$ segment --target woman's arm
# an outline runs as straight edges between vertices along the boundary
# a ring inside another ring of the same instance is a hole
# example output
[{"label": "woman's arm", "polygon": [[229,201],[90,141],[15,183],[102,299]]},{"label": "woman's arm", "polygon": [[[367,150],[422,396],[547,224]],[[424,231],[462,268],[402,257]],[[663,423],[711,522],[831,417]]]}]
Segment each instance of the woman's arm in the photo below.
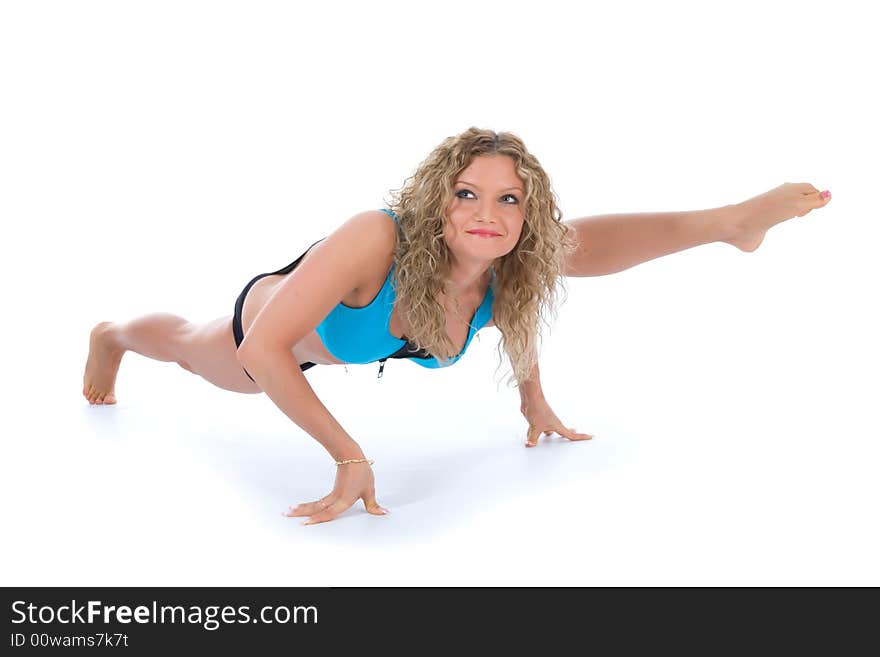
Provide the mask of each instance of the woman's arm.
[{"label": "woman's arm", "polygon": [[335,461],[354,458],[358,459],[365,458],[362,449],[337,421],[316,395],[290,349],[265,347],[252,348],[239,356],[239,360],[267,396],[295,423],[324,447]]},{"label": "woman's arm", "polygon": [[[364,274],[376,260],[390,256],[396,239],[396,228],[384,213],[368,212],[354,217],[313,248],[310,253],[279,286],[252,322],[238,350],[239,360],[260,387],[287,416],[325,447],[335,461],[365,458],[361,448],[336,420],[315,394],[293,355],[293,347],[318,325],[347,294],[361,285]],[[337,464],[335,485],[330,494],[318,501],[292,508],[291,516],[311,515],[306,524],[331,520],[361,499],[369,513],[381,514],[385,512],[376,502],[372,469],[367,462]]]},{"label": "woman's arm", "polygon": [[[520,382],[518,388],[521,399],[521,412],[525,412],[525,407],[531,404],[544,401],[543,392],[540,382],[540,377],[539,368],[536,351],[532,351],[535,356],[535,363],[526,381]],[[488,321],[484,324],[482,328],[491,327],[495,326],[493,319],[490,317]]]},{"label": "woman's arm", "polygon": [[535,359],[535,364],[531,370],[528,379],[519,383],[518,387],[521,400],[521,412],[525,413],[525,409],[530,406],[533,406],[539,403],[546,403],[541,386],[538,361]]},{"label": "woman's arm", "polygon": [[[259,386],[288,417],[325,447],[336,462],[351,459],[366,459],[358,443],[345,431],[315,394],[289,349],[251,347],[240,360]],[[388,512],[376,501],[374,476],[369,460],[336,465],[336,477],[331,493],[318,500],[289,508],[285,515],[290,517],[309,516],[302,524],[313,524],[332,520],[352,506],[360,499],[369,513],[381,516]]]},{"label": "woman's arm", "polygon": [[519,389],[521,400],[521,412],[529,424],[527,435],[526,447],[535,447],[541,434],[548,435],[554,432],[570,440],[590,440],[593,436],[589,434],[579,433],[573,428],[566,427],[559,419],[549,405],[545,398],[541,387],[537,354],[536,359],[528,379],[519,383]]}]

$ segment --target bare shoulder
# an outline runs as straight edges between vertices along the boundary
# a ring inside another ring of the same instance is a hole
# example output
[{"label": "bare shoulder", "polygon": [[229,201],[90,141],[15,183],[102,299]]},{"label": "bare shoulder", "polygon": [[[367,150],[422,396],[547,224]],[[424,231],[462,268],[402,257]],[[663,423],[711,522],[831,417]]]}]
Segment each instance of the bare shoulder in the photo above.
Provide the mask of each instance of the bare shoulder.
[{"label": "bare shoulder", "polygon": [[397,245],[398,236],[396,223],[392,217],[379,210],[368,210],[355,215],[335,231],[340,233],[338,241],[338,248],[349,253],[368,251],[369,255],[355,289],[371,288],[376,277],[384,280],[393,259]]},{"label": "bare shoulder", "polygon": [[392,254],[395,250],[397,239],[396,222],[387,214],[378,210],[368,210],[356,214],[344,222],[329,235],[326,241],[331,241],[338,248],[362,249],[367,248],[374,252],[378,249]]},{"label": "bare shoulder", "polygon": [[352,222],[357,221],[361,222],[368,228],[371,233],[381,238],[381,243],[386,246],[388,252],[393,254],[397,244],[398,234],[396,221],[386,213],[380,210],[369,210],[357,214],[348,221]]},{"label": "bare shoulder", "polygon": [[313,251],[332,252],[335,259],[364,259],[360,256],[366,255],[366,261],[372,262],[386,255],[393,256],[397,241],[397,233],[394,220],[388,215],[378,210],[369,210],[355,214],[341,224],[310,250]]}]

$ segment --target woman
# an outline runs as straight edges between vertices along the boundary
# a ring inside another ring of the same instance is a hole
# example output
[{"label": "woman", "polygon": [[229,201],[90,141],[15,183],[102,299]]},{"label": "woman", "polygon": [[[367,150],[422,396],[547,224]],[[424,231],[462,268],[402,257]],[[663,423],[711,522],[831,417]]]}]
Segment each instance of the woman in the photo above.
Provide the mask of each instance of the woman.
[{"label": "woman", "polygon": [[265,392],[284,413],[326,448],[338,466],[333,491],[320,500],[290,508],[286,516],[308,516],[305,525],[331,520],[361,499],[370,514],[386,513],[376,500],[371,462],[318,399],[302,372],[315,365],[380,362],[380,375],[386,358],[408,358],[425,367],[442,367],[458,361],[478,329],[495,325],[502,335],[497,351],[505,350],[521,395],[521,412],[529,423],[526,446],[536,446],[539,435],[555,432],[573,441],[592,437],[564,427],[542,395],[537,360],[538,326],[546,310],[553,309],[560,276],[596,276],[617,272],[648,260],[708,242],[725,241],[745,251],[756,250],[770,226],[826,205],[831,195],[805,183],[788,183],[742,203],[704,211],[605,215],[562,222],[546,172],[516,135],[471,128],[436,147],[397,194],[390,209],[358,213],[285,268],[251,279],[237,300],[234,314],[200,326],[169,314],[152,314],[124,323],[101,322],[92,330],[82,392],[92,404],[113,404],[115,378],[123,354],[130,350],[161,361],[171,361],[223,388],[242,393]]}]

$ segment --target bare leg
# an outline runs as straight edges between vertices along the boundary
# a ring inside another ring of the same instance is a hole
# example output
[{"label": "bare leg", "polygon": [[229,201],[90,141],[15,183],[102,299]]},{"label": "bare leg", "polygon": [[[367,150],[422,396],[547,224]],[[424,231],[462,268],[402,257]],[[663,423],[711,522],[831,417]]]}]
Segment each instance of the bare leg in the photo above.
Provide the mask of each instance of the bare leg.
[{"label": "bare leg", "polygon": [[576,252],[567,258],[564,274],[568,276],[597,276],[615,273],[647,261],[703,244],[732,239],[733,227],[737,217],[735,206],[726,206],[709,210],[657,213],[613,214],[580,218],[565,222],[570,230],[574,230],[579,246]]},{"label": "bare leg", "polygon": [[128,350],[159,361],[176,362],[182,367],[225,389],[247,393],[261,392],[258,386],[247,377],[238,361],[229,316],[200,325],[191,323],[181,317],[166,313],[154,313],[123,323],[101,322],[93,328],[90,337],[90,349],[84,376],[83,395],[93,404],[116,404],[115,381],[122,357]]},{"label": "bare leg", "polygon": [[823,207],[830,201],[830,191],[821,192],[810,183],[785,183],[773,189],[741,203],[705,210],[679,212],[615,214],[586,217],[565,222],[579,244],[578,250],[567,257],[563,273],[568,276],[599,276],[618,272],[649,260],[711,242],[726,242],[745,252],[752,252],[760,246],[767,230],[785,220],[806,215],[812,210]]}]

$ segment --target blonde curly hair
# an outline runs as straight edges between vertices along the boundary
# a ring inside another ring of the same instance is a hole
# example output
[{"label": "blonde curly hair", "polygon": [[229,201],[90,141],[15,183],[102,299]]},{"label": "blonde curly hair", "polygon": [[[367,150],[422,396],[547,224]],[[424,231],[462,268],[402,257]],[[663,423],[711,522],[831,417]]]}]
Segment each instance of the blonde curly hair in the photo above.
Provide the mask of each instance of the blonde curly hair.
[{"label": "blonde curly hair", "polygon": [[391,190],[392,201],[387,206],[398,215],[399,235],[395,256],[396,268],[396,300],[411,328],[407,337],[417,348],[427,350],[443,366],[458,354],[446,331],[446,316],[437,296],[446,292],[446,281],[451,268],[450,252],[444,238],[445,210],[454,195],[454,181],[476,156],[503,155],[510,157],[524,186],[522,234],[512,251],[496,259],[491,267],[494,271],[492,317],[502,336],[497,348],[500,368],[504,348],[513,370],[508,382],[526,382],[537,359],[541,320],[548,326],[547,313],[555,318],[559,283],[568,298],[562,274],[565,255],[577,248],[573,233],[564,225],[548,175],[520,138],[512,133],[471,127],[460,134],[446,138],[420,164],[399,190]]}]

